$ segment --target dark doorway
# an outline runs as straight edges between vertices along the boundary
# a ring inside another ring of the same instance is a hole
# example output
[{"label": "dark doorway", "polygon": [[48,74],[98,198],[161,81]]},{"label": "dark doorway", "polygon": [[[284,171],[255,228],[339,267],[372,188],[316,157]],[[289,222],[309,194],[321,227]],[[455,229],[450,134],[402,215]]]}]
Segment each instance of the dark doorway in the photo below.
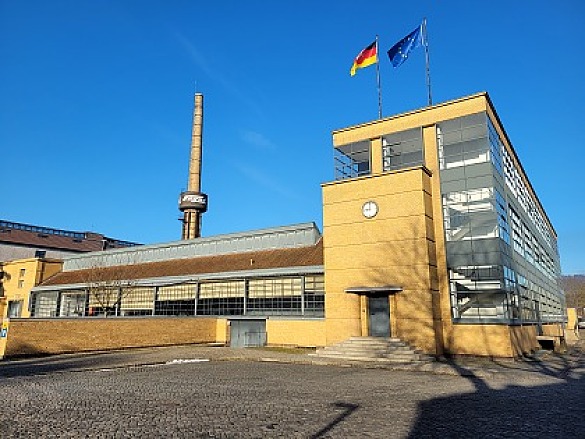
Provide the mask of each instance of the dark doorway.
[{"label": "dark doorway", "polygon": [[389,299],[387,295],[368,296],[369,329],[369,335],[376,337],[390,337],[390,316]]}]

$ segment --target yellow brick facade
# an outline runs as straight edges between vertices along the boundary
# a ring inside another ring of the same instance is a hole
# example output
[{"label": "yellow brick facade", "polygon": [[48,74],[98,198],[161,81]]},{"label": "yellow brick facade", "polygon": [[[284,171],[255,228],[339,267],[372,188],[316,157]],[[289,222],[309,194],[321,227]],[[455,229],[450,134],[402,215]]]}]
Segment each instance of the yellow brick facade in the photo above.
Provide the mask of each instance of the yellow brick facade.
[{"label": "yellow brick facade", "polygon": [[[353,336],[366,336],[371,334],[370,307],[374,300],[386,300],[389,318],[388,332],[430,355],[474,355],[496,357],[515,357],[538,348],[536,325],[511,326],[504,323],[490,324],[453,323],[442,204],[436,123],[485,111],[491,118],[513,159],[517,160],[486,94],[482,93],[435,106],[335,131],[332,144],[337,147],[356,142],[368,142],[370,149],[369,175],[323,183],[323,258],[325,285],[325,318],[266,318],[266,341],[268,345],[325,346],[343,341]],[[149,318],[137,320],[119,318],[30,322],[16,321],[10,332],[20,340],[9,340],[7,352],[22,353],[25,345],[47,353],[84,350],[199,342],[230,343],[230,318]],[[38,260],[23,260],[5,266],[4,302],[0,302],[0,315],[5,315],[8,300],[24,300],[23,311],[28,309],[28,293],[32,287],[59,269],[59,265],[46,263],[42,269]],[[398,170],[384,171],[382,136],[417,128],[421,129],[423,148],[423,164]],[[541,325],[545,336],[563,337],[562,324]],[[377,213],[371,217],[364,216],[363,207],[368,201],[377,204]],[[63,338],[44,339],[42,333],[57,330]],[[68,338],[67,333],[80,333],[79,339]],[[112,340],[97,340],[105,334]],[[527,179],[526,186],[533,191]]]},{"label": "yellow brick facade", "polygon": [[2,293],[2,297],[0,297],[0,320],[8,317],[9,307],[11,302],[20,303],[20,313],[17,317],[29,317],[29,299],[31,289],[39,284],[43,281],[61,270],[62,262],[58,260],[31,258],[6,262],[0,262],[0,272],[3,272],[0,286]]},{"label": "yellow brick facade", "polygon": [[[323,185],[324,253],[326,300],[326,343],[332,344],[354,336],[368,335],[367,299],[345,292],[349,288],[358,286],[381,287],[388,285],[398,285],[404,290],[390,299],[391,324],[395,334],[418,347],[435,352],[433,324],[432,286],[436,271],[430,193],[430,174],[427,168],[418,167],[412,169],[376,175]],[[364,218],[362,207],[366,201],[375,201],[380,209],[374,218]],[[403,331],[404,325],[416,327],[416,331]]]},{"label": "yellow brick facade", "polygon": [[325,335],[325,319],[305,320],[281,319],[268,319],[266,323],[267,341],[267,345],[280,346],[295,346],[312,347],[323,346],[326,344]]},{"label": "yellow brick facade", "polygon": [[214,342],[222,336],[217,331],[221,326],[215,318],[201,318],[185,317],[137,319],[136,318],[115,318],[89,319],[19,319],[10,321],[9,334],[4,353],[0,350],[0,359],[2,354],[8,357],[31,355],[118,349],[133,347],[141,347]]},{"label": "yellow brick facade", "polygon": [[[332,144],[337,147],[357,142],[368,142],[370,149],[370,170],[368,175],[323,184],[324,264],[325,268],[327,345],[358,335],[368,335],[368,295],[347,294],[346,290],[356,286],[373,288],[389,285],[399,286],[402,291],[389,293],[390,333],[431,354],[480,355],[499,357],[517,356],[537,348],[535,325],[520,326],[477,324],[452,324],[449,279],[446,261],[446,249],[442,207],[436,123],[485,111],[491,118],[513,159],[518,161],[486,93],[481,93],[431,107],[335,131]],[[415,128],[422,128],[424,166],[383,172],[382,136]],[[380,209],[374,218],[365,218],[360,209],[366,201],[374,201]],[[561,324],[543,326],[543,333],[558,336],[562,333]]]}]

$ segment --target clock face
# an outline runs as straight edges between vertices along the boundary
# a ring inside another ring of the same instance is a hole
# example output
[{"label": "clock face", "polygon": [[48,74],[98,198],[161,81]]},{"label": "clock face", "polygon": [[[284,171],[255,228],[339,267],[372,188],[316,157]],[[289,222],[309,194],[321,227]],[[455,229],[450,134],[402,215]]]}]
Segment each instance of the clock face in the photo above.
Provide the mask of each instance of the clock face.
[{"label": "clock face", "polygon": [[373,218],[378,212],[378,205],[373,201],[366,201],[362,207],[362,212],[365,218]]}]

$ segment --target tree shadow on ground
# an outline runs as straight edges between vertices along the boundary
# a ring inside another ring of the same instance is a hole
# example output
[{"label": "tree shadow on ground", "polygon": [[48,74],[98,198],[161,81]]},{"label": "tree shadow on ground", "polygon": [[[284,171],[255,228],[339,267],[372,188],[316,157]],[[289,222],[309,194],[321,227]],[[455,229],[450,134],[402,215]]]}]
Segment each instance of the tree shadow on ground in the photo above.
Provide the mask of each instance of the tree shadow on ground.
[{"label": "tree shadow on ground", "polygon": [[128,352],[120,351],[113,351],[106,352],[101,351],[97,352],[85,352],[81,353],[41,356],[18,358],[0,361],[0,378],[5,377],[18,377],[40,375],[71,371],[77,371],[117,367],[128,364],[131,359]]},{"label": "tree shadow on ground", "polygon": [[354,412],[359,409],[359,405],[354,404],[346,402],[337,402],[332,404],[333,407],[338,410],[341,410],[341,413],[332,420],[325,426],[317,432],[315,434],[311,435],[311,439],[316,439],[326,437],[328,433],[341,423]]},{"label": "tree shadow on ground", "polygon": [[510,437],[515,435],[519,437],[558,438],[581,437],[585,429],[585,359],[582,355],[574,359],[564,372],[559,373],[556,368],[551,369],[543,362],[533,371],[558,378],[560,382],[551,384],[549,379],[540,386],[536,380],[534,385],[509,385],[502,389],[491,388],[487,382],[456,362],[451,363],[454,368],[474,385],[476,391],[469,393],[462,393],[433,399],[419,403],[417,418],[408,438],[436,437]]}]

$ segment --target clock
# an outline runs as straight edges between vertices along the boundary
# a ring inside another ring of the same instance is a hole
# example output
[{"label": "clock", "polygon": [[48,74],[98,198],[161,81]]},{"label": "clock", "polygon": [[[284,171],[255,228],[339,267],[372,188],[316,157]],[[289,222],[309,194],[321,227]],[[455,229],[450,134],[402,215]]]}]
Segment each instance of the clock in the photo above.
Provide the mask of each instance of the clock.
[{"label": "clock", "polygon": [[378,204],[373,201],[368,201],[363,204],[362,209],[362,214],[367,218],[373,218],[378,212]]}]

